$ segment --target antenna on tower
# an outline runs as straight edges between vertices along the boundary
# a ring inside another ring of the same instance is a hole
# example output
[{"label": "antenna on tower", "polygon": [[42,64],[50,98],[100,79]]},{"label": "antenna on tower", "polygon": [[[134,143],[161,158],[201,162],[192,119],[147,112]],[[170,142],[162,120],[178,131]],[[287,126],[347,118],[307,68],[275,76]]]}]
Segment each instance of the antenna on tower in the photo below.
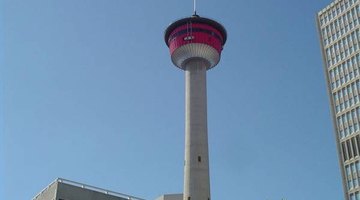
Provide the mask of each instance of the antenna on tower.
[{"label": "antenna on tower", "polygon": [[197,15],[196,10],[196,0],[193,0],[194,14],[195,15]]}]

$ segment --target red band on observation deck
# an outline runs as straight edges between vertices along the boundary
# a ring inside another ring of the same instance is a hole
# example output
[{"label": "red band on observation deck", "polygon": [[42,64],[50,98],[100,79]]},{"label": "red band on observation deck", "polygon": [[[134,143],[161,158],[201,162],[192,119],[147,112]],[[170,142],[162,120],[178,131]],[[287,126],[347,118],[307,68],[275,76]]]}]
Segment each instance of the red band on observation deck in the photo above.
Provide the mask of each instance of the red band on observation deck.
[{"label": "red band on observation deck", "polygon": [[191,43],[199,43],[208,45],[214,48],[220,55],[222,48],[223,40],[222,34],[218,30],[213,27],[206,24],[194,23],[189,23],[178,27],[172,31],[167,41],[169,46],[170,52],[171,54],[178,48],[184,45]]}]

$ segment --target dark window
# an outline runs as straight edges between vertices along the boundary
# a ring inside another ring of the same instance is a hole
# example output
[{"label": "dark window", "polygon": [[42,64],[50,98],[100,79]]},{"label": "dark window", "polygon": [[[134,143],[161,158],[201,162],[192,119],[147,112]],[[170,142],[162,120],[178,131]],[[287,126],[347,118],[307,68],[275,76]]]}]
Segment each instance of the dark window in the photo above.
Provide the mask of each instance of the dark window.
[{"label": "dark window", "polygon": [[345,143],[344,142],[341,144],[342,148],[343,157],[344,161],[348,160],[347,156],[346,151]]},{"label": "dark window", "polygon": [[358,156],[358,151],[355,144],[355,138],[352,138],[351,141],[352,146],[353,150],[353,153],[354,157]]},{"label": "dark window", "polygon": [[351,151],[350,142],[348,139],[346,142],[347,153],[348,155],[348,159],[351,159],[352,158]]},{"label": "dark window", "polygon": [[201,156],[198,156],[198,162],[201,162]]}]

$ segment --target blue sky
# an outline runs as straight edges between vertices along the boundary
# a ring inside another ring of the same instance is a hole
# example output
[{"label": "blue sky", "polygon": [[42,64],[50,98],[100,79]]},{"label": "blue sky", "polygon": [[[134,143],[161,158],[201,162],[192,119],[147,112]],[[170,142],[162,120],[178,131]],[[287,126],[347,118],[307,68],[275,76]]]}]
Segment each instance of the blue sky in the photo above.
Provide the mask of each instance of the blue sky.
[{"label": "blue sky", "polygon": [[[31,0],[2,0],[1,4],[0,29],[1,58],[0,79],[0,198],[9,200],[30,199],[57,177],[61,177],[151,200],[162,194],[182,192],[183,185],[184,127],[184,73],[172,65],[168,50],[163,39],[163,31],[171,21],[192,15],[192,1],[172,0],[135,1],[131,0]],[[316,12],[329,4],[329,0],[282,0],[232,1],[198,0],[198,15],[213,18],[222,23],[228,31],[228,38],[219,65],[208,72],[208,116],[212,199],[278,200],[285,197],[289,200],[336,200],[343,199],[340,175],[324,77],[315,20]]]}]

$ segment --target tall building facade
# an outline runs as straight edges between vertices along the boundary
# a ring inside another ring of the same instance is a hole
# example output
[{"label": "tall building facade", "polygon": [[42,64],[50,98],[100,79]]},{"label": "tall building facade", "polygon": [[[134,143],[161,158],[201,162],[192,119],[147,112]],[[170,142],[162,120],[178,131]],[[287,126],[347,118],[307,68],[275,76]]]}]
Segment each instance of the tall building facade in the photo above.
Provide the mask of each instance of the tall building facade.
[{"label": "tall building facade", "polygon": [[322,10],[317,15],[317,24],[321,42],[321,47],[324,65],[324,70],[327,82],[328,93],[330,98],[331,110],[335,132],[336,143],[343,184],[344,195],[346,200],[360,200],[360,103],[359,99],[360,93],[360,51],[359,47],[360,35],[360,0],[336,0]]}]

